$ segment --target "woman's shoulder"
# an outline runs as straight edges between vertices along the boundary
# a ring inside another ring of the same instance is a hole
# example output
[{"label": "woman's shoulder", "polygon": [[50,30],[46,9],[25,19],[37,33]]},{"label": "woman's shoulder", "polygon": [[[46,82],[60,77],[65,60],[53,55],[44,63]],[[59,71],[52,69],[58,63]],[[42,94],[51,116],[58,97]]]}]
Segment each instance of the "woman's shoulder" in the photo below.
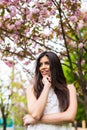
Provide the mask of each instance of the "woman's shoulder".
[{"label": "woman's shoulder", "polygon": [[29,83],[26,89],[26,93],[29,92],[33,92],[34,90],[34,81],[32,80],[33,81],[29,81]]}]

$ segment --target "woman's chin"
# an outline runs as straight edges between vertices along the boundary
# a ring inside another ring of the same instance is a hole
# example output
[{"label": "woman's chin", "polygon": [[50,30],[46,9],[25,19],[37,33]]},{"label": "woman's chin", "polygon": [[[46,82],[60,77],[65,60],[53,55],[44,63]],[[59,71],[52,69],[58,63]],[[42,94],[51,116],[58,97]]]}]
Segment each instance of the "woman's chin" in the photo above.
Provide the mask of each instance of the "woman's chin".
[{"label": "woman's chin", "polygon": [[45,74],[43,75],[42,76],[42,77],[46,77],[50,76]]}]

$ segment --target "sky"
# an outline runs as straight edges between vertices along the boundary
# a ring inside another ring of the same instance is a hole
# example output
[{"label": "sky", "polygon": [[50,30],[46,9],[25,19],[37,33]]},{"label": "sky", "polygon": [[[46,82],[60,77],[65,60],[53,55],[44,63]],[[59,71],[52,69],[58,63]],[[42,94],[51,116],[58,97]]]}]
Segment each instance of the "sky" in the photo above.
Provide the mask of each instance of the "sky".
[{"label": "sky", "polygon": [[[0,60],[0,80],[5,82],[2,82],[6,85],[7,83],[7,86],[9,82],[9,78],[11,71],[11,70],[4,62]],[[1,86],[1,81],[0,84]]]},{"label": "sky", "polygon": [[87,3],[87,0],[81,0],[82,2],[82,9],[83,11],[87,10],[87,5],[86,7]]}]

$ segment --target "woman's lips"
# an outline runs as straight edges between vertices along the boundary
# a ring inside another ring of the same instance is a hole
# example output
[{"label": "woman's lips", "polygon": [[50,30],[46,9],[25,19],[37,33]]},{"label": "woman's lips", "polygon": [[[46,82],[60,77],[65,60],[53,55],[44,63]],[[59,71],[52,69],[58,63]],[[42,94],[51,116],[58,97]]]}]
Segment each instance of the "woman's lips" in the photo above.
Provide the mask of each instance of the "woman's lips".
[{"label": "woman's lips", "polygon": [[43,75],[47,75],[49,73],[45,71],[40,73]]}]

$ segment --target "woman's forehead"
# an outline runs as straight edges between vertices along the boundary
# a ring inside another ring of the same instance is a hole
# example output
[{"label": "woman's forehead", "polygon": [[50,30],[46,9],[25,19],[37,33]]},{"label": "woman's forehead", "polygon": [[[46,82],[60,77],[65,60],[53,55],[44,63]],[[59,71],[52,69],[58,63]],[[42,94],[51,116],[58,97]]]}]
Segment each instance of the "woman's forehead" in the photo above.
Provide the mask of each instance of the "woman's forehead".
[{"label": "woman's forehead", "polygon": [[49,58],[47,56],[43,56],[42,58],[41,56],[40,62],[45,61],[49,61]]}]

